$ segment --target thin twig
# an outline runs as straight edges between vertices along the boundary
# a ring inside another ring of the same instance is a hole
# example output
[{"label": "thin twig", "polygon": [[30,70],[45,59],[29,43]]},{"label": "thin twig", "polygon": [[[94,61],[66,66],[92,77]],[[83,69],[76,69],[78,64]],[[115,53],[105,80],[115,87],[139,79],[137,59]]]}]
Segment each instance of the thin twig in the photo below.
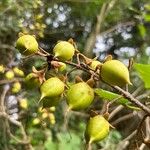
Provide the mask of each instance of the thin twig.
[{"label": "thin twig", "polygon": [[121,122],[131,118],[135,116],[137,114],[133,113],[129,113],[129,114],[123,116],[117,119],[113,122],[111,123],[113,126],[117,126],[115,125]]},{"label": "thin twig", "polygon": [[135,22],[133,21],[126,21],[128,22],[123,22],[116,24],[118,25],[112,26],[112,27],[108,29],[103,32],[102,31],[100,35],[103,36],[107,34],[109,34],[113,32],[119,28],[122,28],[128,26],[134,26],[135,24]]},{"label": "thin twig", "polygon": [[12,135],[11,132],[8,131],[11,129],[7,129],[8,132],[11,137],[17,141],[18,140],[21,145],[21,143],[27,145],[29,149],[27,150],[32,150],[33,149],[31,144],[30,143],[30,142],[24,128],[21,122],[20,122],[16,120],[11,118],[8,114],[4,112],[0,112],[0,117],[2,117],[6,119],[11,123],[14,125],[15,125],[20,128],[20,129],[22,136],[22,140],[20,140],[16,138],[14,138],[16,137]]},{"label": "thin twig", "polygon": [[143,86],[139,86],[132,94],[132,96],[136,97],[143,88]]},{"label": "thin twig", "polygon": [[75,111],[71,111],[71,114],[82,117],[88,118],[90,116],[88,114],[80,112]]},{"label": "thin twig", "polygon": [[140,100],[145,98],[149,98],[147,97],[150,96],[150,90],[149,90],[144,93],[136,97],[136,98]]},{"label": "thin twig", "polygon": [[121,150],[127,149],[125,148],[129,145],[129,141],[136,135],[137,131],[138,130],[134,130],[133,132],[120,142],[117,147],[116,150],[118,150],[123,149]]},{"label": "thin twig", "polygon": [[100,32],[102,23],[106,15],[105,12],[107,7],[107,3],[104,3],[102,6],[100,11],[97,17],[97,22],[94,29],[90,34],[89,38],[87,40],[85,47],[85,52],[84,53],[88,56],[93,56],[91,54],[96,41],[96,38],[97,36]]},{"label": "thin twig", "polygon": [[5,85],[3,88],[3,91],[0,98],[0,112],[4,112],[5,110],[5,105],[4,107],[5,104],[4,103],[6,95],[9,89],[9,85]]},{"label": "thin twig", "polygon": [[109,120],[110,120],[119,112],[125,107],[121,105],[120,105],[112,111],[109,116]]},{"label": "thin twig", "polygon": [[0,81],[0,85],[11,83],[18,81],[23,82],[21,81],[25,81],[21,78],[15,78],[11,80],[5,80],[7,79],[1,80]]},{"label": "thin twig", "polygon": [[130,102],[134,104],[140,108],[145,112],[150,115],[150,109],[143,104],[135,98],[128,92],[124,91],[124,90],[117,86],[112,86],[112,87],[122,94],[124,94],[122,95],[130,101]]}]

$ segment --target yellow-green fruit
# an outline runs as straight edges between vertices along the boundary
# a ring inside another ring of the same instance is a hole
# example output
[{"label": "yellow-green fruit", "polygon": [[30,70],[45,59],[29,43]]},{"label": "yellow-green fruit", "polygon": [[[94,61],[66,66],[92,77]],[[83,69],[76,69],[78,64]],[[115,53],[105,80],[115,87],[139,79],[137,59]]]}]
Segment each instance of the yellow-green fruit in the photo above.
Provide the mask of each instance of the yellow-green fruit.
[{"label": "yellow-green fruit", "polygon": [[21,54],[26,55],[30,55],[36,53],[38,50],[38,44],[34,36],[30,35],[24,35],[20,37],[19,37],[16,43],[16,47],[19,51]]},{"label": "yellow-green fruit", "polygon": [[102,80],[111,85],[118,86],[123,86],[127,84],[133,85],[132,84],[130,81],[128,68],[121,62],[117,60],[109,60],[111,61],[107,61],[102,65],[101,70],[101,75],[100,73]]},{"label": "yellow-green fruit", "polygon": [[42,99],[43,107],[43,108],[47,108],[58,105],[58,104],[60,101],[60,97],[46,97]]},{"label": "yellow-green fruit", "polygon": [[58,66],[58,71],[63,72],[65,69],[66,71],[66,64],[62,62],[59,62],[60,66],[59,68]]},{"label": "yellow-green fruit", "polygon": [[110,127],[109,123],[103,116],[99,115],[96,116],[92,117],[91,117],[88,122],[86,128],[85,132],[85,136],[86,142],[91,144],[91,143],[100,141],[104,139],[109,133],[109,127]]},{"label": "yellow-green fruit", "polygon": [[33,119],[32,123],[33,125],[37,125],[41,123],[39,122],[41,122],[39,118],[34,118],[36,119]]},{"label": "yellow-green fruit", "polygon": [[23,77],[24,76],[24,72],[17,67],[14,67],[13,70],[16,75]]},{"label": "yellow-green fruit", "polygon": [[4,73],[5,69],[6,68],[2,65],[0,65],[0,73]]},{"label": "yellow-green fruit", "polygon": [[95,70],[97,66],[102,65],[102,63],[96,60],[93,60],[90,65],[90,67],[94,70]]},{"label": "yellow-green fruit", "polygon": [[56,77],[53,77],[47,80],[42,84],[40,88],[41,96],[40,100],[46,97],[56,97],[61,95],[64,91],[65,85],[60,79]]},{"label": "yellow-green fruit", "polygon": [[69,106],[69,109],[74,110],[79,110],[87,108],[92,102],[94,99],[94,91],[87,83],[83,82],[78,82],[80,83],[77,83],[71,86],[67,93],[67,102]]},{"label": "yellow-green fruit", "polygon": [[40,83],[38,78],[34,76],[36,75],[33,73],[29,73],[25,78],[25,84],[27,88],[32,89],[40,86]]},{"label": "yellow-green fruit", "polygon": [[57,43],[53,50],[55,57],[57,57],[61,60],[63,61],[70,60],[73,56],[75,52],[75,50],[74,46],[70,43],[66,41],[59,41],[61,42]]},{"label": "yellow-green fruit", "polygon": [[24,109],[27,109],[28,107],[28,101],[25,97],[23,100],[22,98],[19,102],[20,107]]},{"label": "yellow-green fruit", "polygon": [[51,107],[48,109],[52,112],[53,112],[57,109],[56,108],[55,106]]},{"label": "yellow-green fruit", "polygon": [[53,126],[56,122],[55,117],[53,113],[51,113],[50,112],[49,117],[50,122]]},{"label": "yellow-green fruit", "polygon": [[14,72],[11,70],[10,70],[6,72],[5,75],[6,79],[10,80],[14,78]]},{"label": "yellow-green fruit", "polygon": [[12,87],[12,92],[14,93],[18,93],[21,89],[21,84],[19,82],[15,82]]},{"label": "yellow-green fruit", "polygon": [[42,115],[42,119],[46,119],[48,117],[48,113],[47,112],[43,112]]}]

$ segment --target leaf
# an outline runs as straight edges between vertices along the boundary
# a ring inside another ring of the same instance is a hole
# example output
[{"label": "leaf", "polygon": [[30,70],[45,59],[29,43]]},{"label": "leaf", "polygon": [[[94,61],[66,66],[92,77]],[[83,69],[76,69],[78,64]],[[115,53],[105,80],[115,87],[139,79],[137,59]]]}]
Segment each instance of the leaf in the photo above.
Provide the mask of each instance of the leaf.
[{"label": "leaf", "polygon": [[116,102],[125,106],[131,109],[135,110],[139,110],[141,109],[137,107],[132,105],[129,101],[125,98],[124,97],[119,98],[120,97],[121,95],[115,93],[105,90],[98,88],[100,89],[96,88],[98,89],[95,89],[95,92],[99,97],[104,99],[105,100],[110,101],[115,100],[113,99],[120,98],[116,101]]},{"label": "leaf", "polygon": [[59,144],[58,145],[59,149],[66,150],[75,150],[80,148],[81,146],[81,137],[80,137],[76,134],[74,132],[70,132],[71,136],[71,139],[69,135],[70,134],[63,133],[59,133]]},{"label": "leaf", "polygon": [[148,22],[150,21],[150,14],[146,14],[144,15],[144,19],[147,23]]},{"label": "leaf", "polygon": [[143,24],[139,24],[138,27],[140,34],[142,37],[145,37],[146,33],[146,29],[144,25]]},{"label": "leaf", "polygon": [[58,144],[54,142],[53,142],[51,138],[48,138],[46,142],[44,144],[45,150],[50,150],[51,149],[55,150],[59,147],[57,146]]},{"label": "leaf", "polygon": [[65,150],[73,150],[80,149],[80,148],[82,145],[81,137],[78,134],[71,131],[70,133],[71,135],[71,139],[69,135],[70,134],[67,134],[63,132],[61,132],[57,134],[57,139],[58,137],[57,141],[53,141],[51,137],[49,138],[48,139],[45,143],[44,145],[46,150],[62,150],[60,149]]},{"label": "leaf", "polygon": [[145,85],[145,88],[150,88],[150,65],[144,64],[140,64],[136,63],[135,65],[134,63],[134,67],[139,74],[139,76],[143,81]]},{"label": "leaf", "polygon": [[105,99],[103,100],[111,101],[117,98],[119,98],[117,101],[119,104],[124,104],[130,102],[126,99],[122,97],[120,98],[118,97],[122,96],[121,95],[108,91],[104,90],[99,88],[100,89],[95,89],[95,92],[99,97]]}]

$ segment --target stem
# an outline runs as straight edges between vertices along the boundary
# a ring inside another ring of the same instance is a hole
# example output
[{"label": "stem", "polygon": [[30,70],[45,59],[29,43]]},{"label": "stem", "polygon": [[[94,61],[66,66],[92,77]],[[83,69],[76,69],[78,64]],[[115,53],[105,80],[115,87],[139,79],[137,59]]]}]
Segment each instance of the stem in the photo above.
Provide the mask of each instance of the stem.
[{"label": "stem", "polygon": [[131,102],[140,108],[145,112],[150,115],[150,109],[140,102],[129,93],[130,92],[125,91],[119,87],[117,86],[112,86],[112,87],[122,94],[123,94],[123,96],[129,100]]},{"label": "stem", "polygon": [[87,146],[86,150],[92,150],[92,146],[90,142],[87,144]]}]

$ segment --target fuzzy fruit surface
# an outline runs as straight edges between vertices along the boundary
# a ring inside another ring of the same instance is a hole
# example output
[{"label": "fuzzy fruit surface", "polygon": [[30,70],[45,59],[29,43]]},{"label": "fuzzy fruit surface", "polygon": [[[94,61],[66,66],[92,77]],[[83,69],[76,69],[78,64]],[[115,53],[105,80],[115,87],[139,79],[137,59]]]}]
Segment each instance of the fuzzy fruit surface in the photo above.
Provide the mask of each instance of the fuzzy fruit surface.
[{"label": "fuzzy fruit surface", "polygon": [[87,143],[91,143],[100,141],[104,139],[109,133],[109,126],[110,126],[108,121],[102,116],[101,115],[97,115],[95,116],[90,118],[87,124],[85,132],[85,138]]},{"label": "fuzzy fruit surface", "polygon": [[38,44],[34,36],[30,35],[24,35],[20,37],[19,37],[16,43],[16,47],[19,51],[21,54],[26,55],[30,55],[36,53],[38,50]]},{"label": "fuzzy fruit surface", "polygon": [[70,43],[66,41],[60,41],[60,42],[56,44],[53,50],[55,57],[58,57],[60,60],[65,61],[70,60],[73,56],[75,52],[75,50],[74,46]]},{"label": "fuzzy fruit surface", "polygon": [[78,82],[80,83],[77,83],[71,86],[67,93],[67,102],[69,106],[69,109],[74,110],[79,110],[87,108],[92,102],[94,99],[94,91],[87,83],[83,82]]},{"label": "fuzzy fruit surface", "polygon": [[133,85],[132,84],[130,81],[128,68],[121,62],[117,60],[109,60],[111,61],[107,61],[102,65],[101,70],[101,74],[100,74],[103,81],[105,81],[107,83],[116,86],[114,85],[119,86],[125,86],[127,84]]},{"label": "fuzzy fruit surface", "polygon": [[51,78],[50,78],[43,83],[40,88],[41,95],[41,99],[43,99],[45,97],[55,97],[59,96],[63,93],[65,86],[63,82],[58,78],[57,77],[53,77]]},{"label": "fuzzy fruit surface", "polygon": [[42,99],[43,107],[43,108],[47,108],[52,107],[58,105],[58,104],[60,101],[60,97],[47,97]]},{"label": "fuzzy fruit surface", "polygon": [[102,65],[102,63],[96,60],[93,60],[91,64],[90,65],[90,66],[94,71],[98,65]]}]

